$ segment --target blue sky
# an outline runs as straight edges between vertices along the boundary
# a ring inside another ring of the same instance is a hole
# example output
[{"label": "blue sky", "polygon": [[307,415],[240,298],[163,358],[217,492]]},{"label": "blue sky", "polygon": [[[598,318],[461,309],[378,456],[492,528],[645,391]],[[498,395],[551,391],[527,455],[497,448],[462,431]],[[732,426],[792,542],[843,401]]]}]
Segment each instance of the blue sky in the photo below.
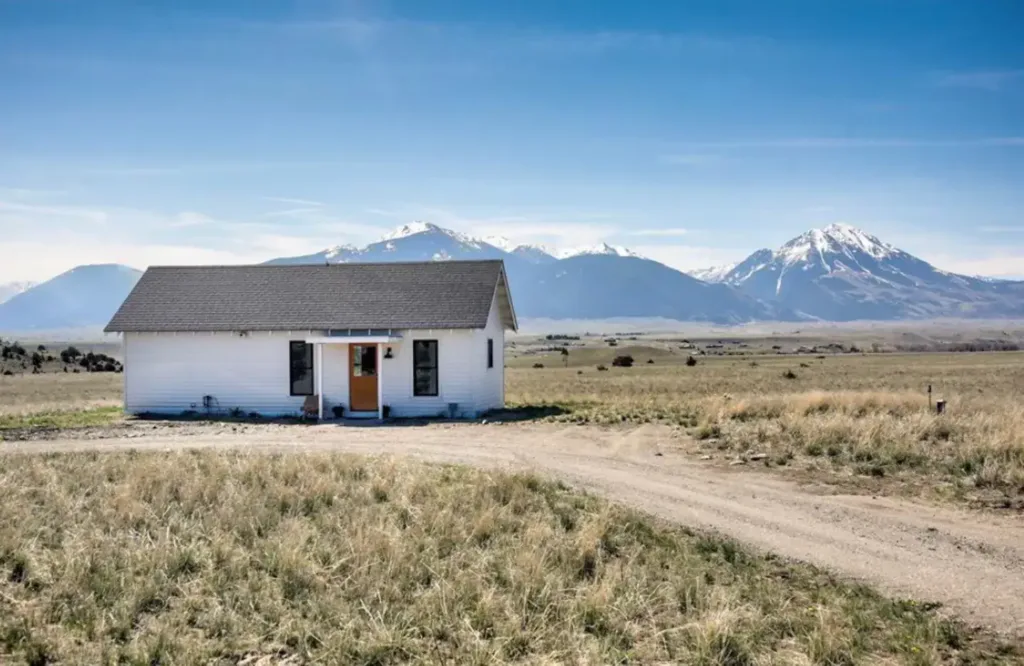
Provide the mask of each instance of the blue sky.
[{"label": "blue sky", "polygon": [[0,281],[45,278],[80,263],[114,261],[132,265],[256,261],[346,243],[363,243],[416,218],[482,236],[493,234],[560,247],[608,240],[683,269],[737,260],[760,246],[774,247],[808,228],[847,221],[949,270],[994,275],[1024,275],[1024,10],[1018,0],[824,0],[641,2],[267,2],[249,1],[140,3],[0,0]]}]

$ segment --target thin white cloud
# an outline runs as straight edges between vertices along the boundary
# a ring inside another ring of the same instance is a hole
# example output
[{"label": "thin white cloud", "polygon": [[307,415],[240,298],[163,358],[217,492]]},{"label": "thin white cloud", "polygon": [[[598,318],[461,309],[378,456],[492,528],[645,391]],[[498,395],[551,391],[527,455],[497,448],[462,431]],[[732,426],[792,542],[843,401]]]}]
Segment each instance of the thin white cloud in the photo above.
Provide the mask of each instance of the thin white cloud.
[{"label": "thin white cloud", "polygon": [[1024,81],[1024,69],[995,69],[964,72],[950,72],[939,75],[936,83],[941,87],[964,88],[994,92],[1002,90],[1014,84]]},{"label": "thin white cloud", "polygon": [[172,244],[124,242],[97,239],[87,234],[63,234],[56,238],[44,240],[17,241],[5,243],[5,260],[0,267],[0,282],[19,280],[44,281],[81,264],[118,263],[142,269],[151,265],[185,265],[250,263],[270,258],[262,254],[220,250],[193,244]]},{"label": "thin white cloud", "polygon": [[65,190],[48,190],[28,188],[12,187],[0,187],[0,198],[27,200],[44,199],[64,196],[69,193]]},{"label": "thin white cloud", "polygon": [[724,156],[713,154],[673,154],[662,156],[661,161],[667,164],[682,166],[706,166],[719,164],[725,161]]},{"label": "thin white cloud", "polygon": [[433,223],[480,238],[499,236],[518,244],[530,244],[561,248],[595,245],[622,231],[620,225],[601,220],[603,216],[580,213],[477,215],[469,215],[432,207],[415,206],[397,211],[406,219],[419,219]]},{"label": "thin white cloud", "polygon": [[202,226],[218,222],[216,220],[204,214],[192,211],[185,211],[173,216],[168,226],[172,228],[184,228]]},{"label": "thin white cloud", "polygon": [[316,208],[325,206],[326,204],[322,202],[305,199],[284,197],[271,197],[263,197],[263,200],[273,202],[289,204],[305,207],[312,207]]},{"label": "thin white cloud", "polygon": [[92,175],[130,177],[194,175],[284,170],[295,170],[341,166],[349,163],[334,161],[302,161],[286,162],[264,161],[234,162],[170,165],[93,167],[86,168],[85,172]]},{"label": "thin white cloud", "polygon": [[773,46],[775,41],[764,36],[750,35],[648,30],[577,30],[543,29],[494,24],[341,17],[322,20],[288,21],[276,23],[248,23],[248,27],[260,30],[270,30],[285,37],[302,39],[329,38],[366,57],[373,53],[385,55],[390,48],[412,44],[434,43],[443,45],[446,52],[459,52],[472,49],[490,56],[498,53],[522,55],[583,57],[630,51],[671,54],[685,51],[717,55],[727,55],[739,52],[760,51]]},{"label": "thin white cloud", "polygon": [[1024,276],[1024,247],[1015,252],[1011,251],[984,257],[966,257],[954,255],[935,254],[925,257],[930,263],[944,270],[966,275],[975,275],[1002,278],[1019,278]]},{"label": "thin white cloud", "polygon": [[627,231],[626,234],[632,236],[657,237],[675,237],[684,236],[690,233],[688,229],[677,227],[671,227],[669,228],[656,228]]},{"label": "thin white cloud", "polygon": [[598,55],[611,52],[634,51],[673,53],[684,51],[696,51],[711,54],[727,54],[755,49],[762,49],[772,45],[773,41],[764,37],[636,30],[568,31],[545,30],[541,31],[519,31],[507,35],[512,43],[533,52],[566,55]]},{"label": "thin white cloud", "polygon": [[287,209],[263,213],[263,217],[270,218],[290,218],[301,217],[313,213],[317,213],[321,211],[321,209],[317,207],[301,207],[297,208]]},{"label": "thin white cloud", "polygon": [[641,255],[682,271],[688,271],[722,265],[740,261],[749,255],[752,250],[748,248],[727,248],[685,245],[659,244],[630,246],[630,249]]},{"label": "thin white cloud", "polygon": [[105,223],[109,217],[105,211],[86,207],[72,206],[57,206],[41,204],[35,204],[13,201],[0,201],[0,213],[9,213],[17,215],[30,216],[44,215],[66,218],[76,218],[97,223]]},{"label": "thin white cloud", "polygon": [[[983,226],[979,228],[979,231],[986,233],[1024,233],[1024,225],[1020,226]],[[1024,270],[1023,266],[1021,270]]]},{"label": "thin white cloud", "polygon": [[745,140],[685,143],[683,147],[713,149],[776,148],[836,149],[849,148],[943,148],[1024,147],[1024,136],[1006,136],[1004,137],[985,137],[965,139],[923,139],[901,138],[853,138],[819,137]]}]

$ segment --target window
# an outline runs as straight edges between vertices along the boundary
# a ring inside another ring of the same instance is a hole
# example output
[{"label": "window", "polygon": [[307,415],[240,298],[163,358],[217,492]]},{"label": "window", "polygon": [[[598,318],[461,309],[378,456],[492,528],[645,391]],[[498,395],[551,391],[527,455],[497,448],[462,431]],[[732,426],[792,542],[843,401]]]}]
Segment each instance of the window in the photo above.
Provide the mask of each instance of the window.
[{"label": "window", "polygon": [[494,348],[493,339],[488,338],[487,343],[487,368],[490,369],[494,367]]},{"label": "window", "polygon": [[313,346],[302,341],[290,341],[290,393],[294,396],[301,396],[312,395],[314,391]]},{"label": "window", "polygon": [[353,364],[352,375],[358,377],[371,377],[377,375],[377,345],[352,345]]},{"label": "window", "polygon": [[413,384],[414,396],[438,396],[438,342],[434,340],[415,340],[413,344],[413,357],[414,369]]}]

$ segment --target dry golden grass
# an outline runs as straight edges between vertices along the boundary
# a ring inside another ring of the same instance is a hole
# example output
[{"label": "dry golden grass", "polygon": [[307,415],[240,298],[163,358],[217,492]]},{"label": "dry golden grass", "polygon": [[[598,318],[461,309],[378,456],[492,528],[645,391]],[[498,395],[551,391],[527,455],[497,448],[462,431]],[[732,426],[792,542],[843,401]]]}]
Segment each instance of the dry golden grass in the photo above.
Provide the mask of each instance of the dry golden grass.
[{"label": "dry golden grass", "polygon": [[677,663],[698,664],[1011,663],[1022,655],[942,619],[917,603],[886,600],[862,587],[845,585],[809,568],[751,555],[728,541],[656,525],[640,515],[533,477],[330,455],[256,456],[207,452],[138,454],[0,456],[0,663],[153,664],[392,663]]},{"label": "dry golden grass", "polygon": [[57,372],[37,375],[30,374],[10,376],[0,376],[0,416],[24,415],[51,412],[79,411],[85,409],[104,407],[116,407],[122,405],[124,375],[116,373],[69,373]]},{"label": "dry golden grass", "polygon": [[[599,372],[591,367],[579,371],[573,368],[509,369],[507,397],[512,404],[552,405],[565,411],[554,419],[597,424],[663,422],[681,426],[712,449],[769,454],[768,464],[811,463],[816,469],[839,474],[857,474],[985,496],[987,501],[1020,503],[1024,491],[1024,353],[953,354],[912,354],[847,355],[826,357],[764,356],[752,359],[702,358],[695,368],[677,362],[647,365],[635,354],[640,366]],[[938,417],[930,407],[926,387],[933,384],[935,397],[947,400],[947,413]]]}]

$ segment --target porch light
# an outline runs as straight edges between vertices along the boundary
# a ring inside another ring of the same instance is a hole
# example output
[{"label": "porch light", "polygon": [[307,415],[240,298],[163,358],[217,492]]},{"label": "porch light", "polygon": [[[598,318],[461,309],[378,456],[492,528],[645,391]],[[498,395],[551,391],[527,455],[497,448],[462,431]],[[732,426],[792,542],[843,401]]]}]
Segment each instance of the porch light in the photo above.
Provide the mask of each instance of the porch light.
[{"label": "porch light", "polygon": [[383,358],[388,359],[392,359],[393,357],[392,348],[388,347],[385,353]]}]

